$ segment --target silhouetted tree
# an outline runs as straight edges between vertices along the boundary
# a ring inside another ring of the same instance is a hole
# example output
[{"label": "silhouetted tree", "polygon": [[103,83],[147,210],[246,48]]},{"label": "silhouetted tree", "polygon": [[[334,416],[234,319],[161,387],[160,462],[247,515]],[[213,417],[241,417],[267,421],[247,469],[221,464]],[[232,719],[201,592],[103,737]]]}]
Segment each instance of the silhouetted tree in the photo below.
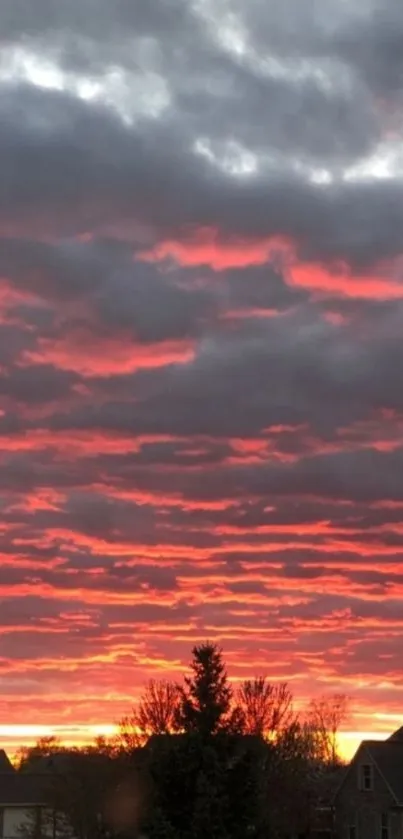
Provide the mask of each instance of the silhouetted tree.
[{"label": "silhouetted tree", "polygon": [[113,741],[116,752],[123,752],[128,755],[132,754],[143,745],[144,740],[139,729],[137,715],[134,707],[131,712],[120,719],[117,733]]},{"label": "silhouetted tree", "polygon": [[40,737],[33,746],[24,746],[19,748],[16,753],[16,765],[19,770],[24,771],[30,769],[34,769],[39,763],[44,764],[44,759],[49,758],[53,755],[64,751],[61,741],[56,736]]},{"label": "silhouetted tree", "polygon": [[266,783],[266,762],[271,754],[272,746],[257,738],[234,735],[221,731],[214,736],[206,738],[197,733],[192,733],[150,741],[146,750],[149,755],[149,768],[154,794],[146,831],[151,836],[164,836],[164,830],[173,831],[174,839],[204,839],[209,836],[218,839],[244,839],[247,835],[269,839],[270,834],[263,827],[269,787]]},{"label": "silhouetted tree", "polygon": [[178,728],[188,733],[197,732],[204,736],[209,736],[229,727],[231,720],[231,710],[232,690],[228,680],[226,669],[223,661],[222,652],[215,644],[205,643],[194,647],[192,652],[193,656],[190,667],[192,675],[185,677],[185,686],[179,688],[179,703],[176,718]]},{"label": "silhouetted tree", "polygon": [[145,743],[151,736],[172,733],[176,729],[179,698],[179,689],[174,683],[164,680],[149,680],[141,696],[128,715],[124,716],[119,722],[118,733],[114,741],[116,748],[131,753]]},{"label": "silhouetted tree", "polygon": [[244,733],[272,739],[283,728],[287,727],[290,723],[292,718],[292,694],[286,683],[276,684],[271,684],[263,677],[259,677],[244,681],[237,693],[237,700],[242,716]]},{"label": "silhouetted tree", "polygon": [[309,720],[302,721],[296,718],[286,727],[280,732],[276,742],[277,751],[281,759],[286,761],[303,763],[305,767],[311,767],[315,770],[323,765],[326,759],[323,747],[323,742],[322,738],[316,729]]},{"label": "silhouetted tree", "polygon": [[147,839],[178,839],[178,833],[163,812],[158,808],[153,808],[152,816],[147,824]]},{"label": "silhouetted tree", "polygon": [[95,738],[93,745],[88,746],[86,750],[88,754],[92,753],[102,755],[111,759],[118,756],[118,751],[117,753],[115,738],[108,738],[103,735],[100,735]]},{"label": "silhouetted tree", "polygon": [[136,715],[139,729],[144,736],[149,737],[155,734],[163,734],[172,733],[175,729],[179,695],[177,686],[171,682],[164,680],[150,680],[147,685],[141,697],[136,710]]},{"label": "silhouetted tree", "polygon": [[[150,680],[130,713],[120,721],[118,735],[111,741],[101,738],[85,749],[67,749],[55,738],[43,738],[33,747],[19,751],[20,771],[44,772],[49,780],[45,787],[49,808],[41,826],[43,834],[54,834],[54,812],[57,811],[57,833],[69,839],[101,839],[103,830],[110,828],[116,839],[131,839],[144,829],[149,839],[240,839],[249,835],[259,839],[277,839],[309,830],[323,780],[337,772],[337,733],[346,716],[349,701],[343,693],[311,701],[306,718],[297,718],[292,711],[292,695],[287,684],[272,684],[262,677],[244,681],[234,696],[227,674],[222,651],[217,645],[207,642],[194,647],[189,671],[180,687],[169,682]],[[24,827],[23,839],[38,839],[38,822],[34,819]]]},{"label": "silhouetted tree", "polygon": [[348,697],[344,694],[340,693],[336,693],[328,696],[324,695],[311,701],[308,713],[308,721],[312,729],[316,731],[317,738],[321,741],[324,758],[327,763],[335,765],[339,762],[338,743],[338,734],[341,726],[347,717],[349,701]]},{"label": "silhouetted tree", "polygon": [[197,776],[192,823],[192,838],[197,839],[204,839],[209,836],[213,839],[225,839],[230,836],[225,828],[228,821],[228,809],[225,786],[228,779],[222,757],[214,746],[205,746],[203,751],[201,765]]},{"label": "silhouetted tree", "polygon": [[271,830],[276,836],[308,834],[317,801],[318,784],[325,768],[322,739],[309,722],[294,719],[289,726],[281,730],[276,740],[272,768],[272,775],[269,779],[268,796],[271,790],[275,788],[275,796],[270,798],[270,811],[269,815]]}]

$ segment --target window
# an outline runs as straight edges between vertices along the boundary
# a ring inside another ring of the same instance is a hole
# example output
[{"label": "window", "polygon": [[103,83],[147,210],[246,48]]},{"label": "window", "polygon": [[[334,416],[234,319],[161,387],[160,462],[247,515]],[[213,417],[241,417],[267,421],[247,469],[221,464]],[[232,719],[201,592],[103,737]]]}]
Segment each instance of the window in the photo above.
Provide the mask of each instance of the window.
[{"label": "window", "polygon": [[360,786],[361,790],[368,791],[373,790],[373,768],[371,764],[363,764],[360,768]]},{"label": "window", "polygon": [[389,827],[389,814],[387,813],[382,813],[381,816],[381,835],[380,839],[389,839],[390,834]]}]

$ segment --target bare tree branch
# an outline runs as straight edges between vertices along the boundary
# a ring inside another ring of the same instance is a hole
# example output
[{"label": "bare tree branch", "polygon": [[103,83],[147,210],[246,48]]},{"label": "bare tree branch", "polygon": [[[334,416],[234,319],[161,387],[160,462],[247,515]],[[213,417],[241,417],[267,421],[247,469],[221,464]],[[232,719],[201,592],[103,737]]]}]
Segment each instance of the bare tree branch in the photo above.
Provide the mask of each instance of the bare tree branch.
[{"label": "bare tree branch", "polygon": [[272,739],[283,728],[290,724],[293,716],[292,705],[292,694],[286,683],[274,684],[267,682],[266,677],[258,677],[252,680],[245,680],[237,693],[237,699],[243,715],[245,733],[251,734]]}]

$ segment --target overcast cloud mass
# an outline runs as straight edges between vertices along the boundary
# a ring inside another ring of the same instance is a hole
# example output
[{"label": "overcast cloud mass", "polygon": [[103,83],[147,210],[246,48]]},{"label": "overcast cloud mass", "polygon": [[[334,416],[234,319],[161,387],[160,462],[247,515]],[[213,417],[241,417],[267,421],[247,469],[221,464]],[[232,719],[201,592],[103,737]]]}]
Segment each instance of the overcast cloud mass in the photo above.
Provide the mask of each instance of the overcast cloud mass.
[{"label": "overcast cloud mass", "polygon": [[19,725],[61,725],[74,734],[78,726],[114,722],[149,676],[178,674],[193,642],[211,636],[224,646],[233,678],[264,672],[288,681],[302,701],[315,692],[342,690],[353,696],[356,713],[349,726],[357,731],[393,729],[402,707],[403,551],[403,152],[403,5],[401,0],[63,0],[2,0],[0,7],[0,532],[0,721],[15,742]]}]

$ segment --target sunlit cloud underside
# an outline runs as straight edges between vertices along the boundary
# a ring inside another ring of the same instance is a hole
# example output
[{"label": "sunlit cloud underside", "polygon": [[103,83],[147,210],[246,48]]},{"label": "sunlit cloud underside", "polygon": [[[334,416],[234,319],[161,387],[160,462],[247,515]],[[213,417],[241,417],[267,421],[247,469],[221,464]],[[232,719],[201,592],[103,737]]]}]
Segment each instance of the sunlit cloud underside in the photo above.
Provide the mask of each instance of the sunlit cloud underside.
[{"label": "sunlit cloud underside", "polygon": [[0,743],[10,750],[55,731],[65,742],[85,742],[98,734],[109,735],[150,677],[178,679],[185,670],[193,644],[210,637],[222,645],[233,683],[257,674],[288,682],[302,713],[313,695],[343,691],[351,697],[351,711],[341,736],[342,752],[348,757],[362,737],[384,737],[400,725],[403,685],[401,666],[403,404],[400,356],[403,313],[401,230],[402,182],[400,59],[387,39],[403,30],[403,13],[387,0],[380,27],[375,2],[296,3],[183,2],[112,5],[100,0],[96,18],[88,0],[72,0],[50,15],[26,2],[4,1],[0,9],[0,147],[4,176],[0,190],[0,638]]}]

